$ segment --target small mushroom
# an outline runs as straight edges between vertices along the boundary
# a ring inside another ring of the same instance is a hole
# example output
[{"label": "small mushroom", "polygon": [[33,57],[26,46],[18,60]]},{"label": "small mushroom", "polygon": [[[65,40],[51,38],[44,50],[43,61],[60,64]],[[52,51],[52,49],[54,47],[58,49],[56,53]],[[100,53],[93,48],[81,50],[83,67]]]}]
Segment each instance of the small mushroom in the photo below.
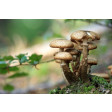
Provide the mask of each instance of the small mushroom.
[{"label": "small mushroom", "polygon": [[88,67],[87,74],[91,73],[90,72],[91,66],[93,65],[97,65],[97,61],[98,62],[96,58],[90,57],[88,57]]},{"label": "small mushroom", "polygon": [[[54,57],[54,59],[58,59],[67,61],[68,60],[72,60],[72,55],[70,53],[66,52],[58,52]],[[62,62],[63,62],[63,61],[62,60]]]},{"label": "small mushroom", "polygon": [[73,57],[73,61],[77,60],[76,59],[76,55],[80,52],[78,50],[71,48],[69,48],[65,50],[65,52],[69,52]]},{"label": "small mushroom", "polygon": [[112,65],[111,65],[109,66],[108,67],[110,76],[112,76]]},{"label": "small mushroom", "polygon": [[[92,43],[88,44],[88,50],[92,50],[97,48],[97,45],[96,45]],[[81,46],[80,45],[79,50],[83,50],[83,47]]]},{"label": "small mushroom", "polygon": [[96,33],[92,31],[87,31],[88,35],[89,36],[94,40],[100,40],[100,35],[99,35]]},{"label": "small mushroom", "polygon": [[72,84],[70,83],[74,82],[75,78],[74,74],[72,73],[66,63],[66,61],[71,61],[72,59],[72,55],[70,53],[66,52],[58,52],[54,57],[54,59],[59,60],[61,60],[61,64],[60,62],[61,67],[63,70],[65,76],[69,84]]},{"label": "small mushroom", "polygon": [[103,78],[107,80],[107,81],[111,81],[109,79],[109,77],[110,79],[109,74],[105,73],[91,73],[91,75],[98,76]]},{"label": "small mushroom", "polygon": [[112,65],[111,65],[107,67],[109,68],[107,69],[112,69]]},{"label": "small mushroom", "polygon": [[98,46],[92,43],[90,45],[89,43],[88,49],[91,50],[98,48],[96,47]]}]

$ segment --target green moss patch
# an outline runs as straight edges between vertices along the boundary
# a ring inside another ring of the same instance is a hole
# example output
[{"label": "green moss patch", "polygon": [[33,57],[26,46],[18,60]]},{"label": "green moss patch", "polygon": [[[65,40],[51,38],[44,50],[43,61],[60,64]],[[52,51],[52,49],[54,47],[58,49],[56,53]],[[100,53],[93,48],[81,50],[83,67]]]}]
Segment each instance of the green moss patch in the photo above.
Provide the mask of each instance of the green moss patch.
[{"label": "green moss patch", "polygon": [[96,76],[90,76],[90,83],[82,83],[82,81],[77,82],[71,85],[67,86],[63,88],[57,87],[59,88],[54,89],[49,92],[51,94],[111,94],[112,92],[112,84],[108,82],[103,78]]}]

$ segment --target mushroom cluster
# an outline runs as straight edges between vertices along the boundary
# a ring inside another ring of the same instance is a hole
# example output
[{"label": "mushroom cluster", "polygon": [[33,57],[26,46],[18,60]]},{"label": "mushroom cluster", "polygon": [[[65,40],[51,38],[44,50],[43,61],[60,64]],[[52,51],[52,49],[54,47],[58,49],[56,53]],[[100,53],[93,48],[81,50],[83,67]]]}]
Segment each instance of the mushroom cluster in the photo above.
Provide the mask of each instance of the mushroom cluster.
[{"label": "mushroom cluster", "polygon": [[89,82],[89,78],[88,76],[91,70],[91,66],[97,64],[97,60],[96,59],[89,56],[89,51],[98,48],[96,47],[98,46],[93,43],[97,40],[100,40],[100,36],[97,34],[91,31],[87,31],[79,30],[81,31],[76,31],[71,34],[71,38],[70,40],[62,39],[58,39],[54,40],[50,43],[50,47],[55,48],[59,48],[59,52],[57,52],[54,54],[54,58],[57,63],[60,63],[62,69],[65,77],[68,83],[71,84],[75,82],[75,81],[82,80],[84,82]]}]

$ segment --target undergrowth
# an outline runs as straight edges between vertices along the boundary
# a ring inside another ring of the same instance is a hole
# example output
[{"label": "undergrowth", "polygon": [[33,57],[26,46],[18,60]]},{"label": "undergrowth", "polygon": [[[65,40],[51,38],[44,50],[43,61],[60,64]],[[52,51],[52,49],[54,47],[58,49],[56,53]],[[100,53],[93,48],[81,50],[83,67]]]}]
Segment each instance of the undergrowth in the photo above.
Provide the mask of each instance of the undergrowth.
[{"label": "undergrowth", "polygon": [[90,83],[82,83],[82,81],[76,82],[74,84],[66,86],[67,87],[61,88],[59,87],[50,91],[49,93],[52,94],[111,94],[112,92],[112,84],[109,82],[108,82],[103,78],[96,76],[90,76]]}]

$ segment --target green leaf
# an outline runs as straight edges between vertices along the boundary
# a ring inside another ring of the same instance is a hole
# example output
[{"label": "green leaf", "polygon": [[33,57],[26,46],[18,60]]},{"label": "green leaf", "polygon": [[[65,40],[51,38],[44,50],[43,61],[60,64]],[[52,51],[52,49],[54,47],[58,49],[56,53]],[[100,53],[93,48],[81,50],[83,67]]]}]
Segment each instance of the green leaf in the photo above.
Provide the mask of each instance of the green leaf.
[{"label": "green leaf", "polygon": [[0,75],[4,75],[4,74],[8,73],[8,70],[6,69],[0,68]]},{"label": "green leaf", "polygon": [[19,69],[19,68],[15,66],[13,67],[9,67],[9,71],[18,71]]},{"label": "green leaf", "polygon": [[6,62],[0,61],[0,68],[5,68],[9,65],[5,63]]},{"label": "green leaf", "polygon": [[37,65],[40,61],[42,57],[42,55],[33,54],[29,57],[30,63],[30,64]]},{"label": "green leaf", "polygon": [[28,61],[26,54],[18,54],[20,55],[16,56],[18,59],[20,63],[20,64],[24,63]]},{"label": "green leaf", "polygon": [[16,73],[13,75],[8,77],[8,78],[12,78],[23,77],[28,76],[28,74],[26,73],[22,72],[20,73]]},{"label": "green leaf", "polygon": [[7,84],[3,86],[3,89],[6,91],[10,92],[14,90],[14,86],[10,85],[11,84]]},{"label": "green leaf", "polygon": [[10,60],[11,60],[11,61],[15,59],[11,56],[4,56],[3,59],[7,61]]}]

